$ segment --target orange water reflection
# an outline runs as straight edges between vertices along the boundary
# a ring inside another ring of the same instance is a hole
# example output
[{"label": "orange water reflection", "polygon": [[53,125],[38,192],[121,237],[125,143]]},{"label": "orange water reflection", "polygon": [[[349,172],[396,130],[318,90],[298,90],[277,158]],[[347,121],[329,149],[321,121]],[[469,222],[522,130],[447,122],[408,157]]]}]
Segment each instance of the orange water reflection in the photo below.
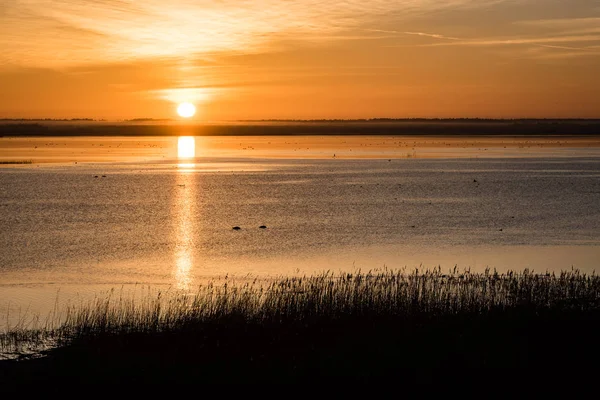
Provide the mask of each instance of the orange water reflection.
[{"label": "orange water reflection", "polygon": [[177,147],[178,153],[178,160],[187,159],[193,159],[195,156],[195,138],[191,136],[182,136],[178,138],[178,143]]},{"label": "orange water reflection", "polygon": [[174,277],[175,285],[178,289],[189,290],[191,283],[191,279],[190,275],[194,262],[193,252],[195,223],[194,218],[194,201],[195,195],[194,174],[179,170],[176,179],[177,185],[175,194],[174,209],[174,219],[176,226],[174,230],[175,240],[175,264]]},{"label": "orange water reflection", "polygon": [[[577,156],[598,157],[600,153],[600,140],[595,137],[556,138],[552,137],[519,137],[413,136],[378,136],[374,135],[338,136],[204,136],[92,137],[0,137],[0,162],[26,160],[35,164],[46,163],[119,162],[143,162],[176,159],[181,162],[193,163],[200,147],[203,156],[233,158],[291,158],[332,159],[349,158],[353,159],[402,158],[432,158],[555,157]],[[3,168],[24,166],[19,164],[3,164]],[[180,157],[180,138],[182,152]]]},{"label": "orange water reflection", "polygon": [[192,161],[195,155],[195,141],[194,137],[188,136],[178,138],[178,160],[176,178],[176,186],[174,195],[173,212],[175,227],[173,231],[175,236],[175,259],[174,280],[176,288],[182,290],[189,290],[192,284],[191,274],[194,264],[194,233],[196,229],[196,222],[194,218],[196,205],[195,204],[197,186],[196,181],[197,175],[193,173],[195,165]]}]

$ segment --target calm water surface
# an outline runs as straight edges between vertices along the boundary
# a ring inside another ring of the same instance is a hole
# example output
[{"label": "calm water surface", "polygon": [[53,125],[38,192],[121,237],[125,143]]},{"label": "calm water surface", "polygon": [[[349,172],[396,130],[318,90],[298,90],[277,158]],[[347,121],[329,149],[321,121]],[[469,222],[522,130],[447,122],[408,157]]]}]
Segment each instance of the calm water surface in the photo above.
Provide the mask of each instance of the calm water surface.
[{"label": "calm water surface", "polygon": [[600,157],[575,149],[563,150],[567,156],[448,158],[407,158],[403,148],[402,157],[358,159],[320,158],[311,159],[244,157],[199,157],[187,160],[158,158],[150,161],[30,165],[0,168],[0,323],[3,329],[24,313],[46,313],[57,300],[90,295],[124,285],[152,285],[192,291],[200,283],[217,276],[274,276],[332,271],[363,271],[381,268],[454,268],[513,270],[557,271],[575,268],[592,274],[600,259]]}]

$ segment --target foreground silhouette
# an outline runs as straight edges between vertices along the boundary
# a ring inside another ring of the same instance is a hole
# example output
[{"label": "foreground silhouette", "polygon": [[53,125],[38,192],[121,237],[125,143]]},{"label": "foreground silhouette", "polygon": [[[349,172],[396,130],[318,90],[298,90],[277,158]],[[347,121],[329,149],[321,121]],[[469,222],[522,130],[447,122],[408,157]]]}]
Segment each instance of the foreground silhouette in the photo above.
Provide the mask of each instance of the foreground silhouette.
[{"label": "foreground silhouette", "polygon": [[148,309],[134,312],[111,308],[108,304],[95,310],[81,310],[77,325],[68,326],[63,344],[39,359],[0,361],[0,378],[9,384],[38,383],[54,384],[68,379],[76,382],[108,385],[156,383],[215,383],[304,382],[341,377],[359,379],[393,378],[394,382],[432,381],[445,376],[497,367],[531,371],[558,370],[596,365],[600,352],[597,336],[600,313],[600,278],[572,272],[559,275],[513,274],[445,274],[435,271],[422,274],[404,275],[396,273],[329,275],[287,279],[273,283],[266,289],[229,285],[209,288],[186,308],[162,309],[153,301]]}]

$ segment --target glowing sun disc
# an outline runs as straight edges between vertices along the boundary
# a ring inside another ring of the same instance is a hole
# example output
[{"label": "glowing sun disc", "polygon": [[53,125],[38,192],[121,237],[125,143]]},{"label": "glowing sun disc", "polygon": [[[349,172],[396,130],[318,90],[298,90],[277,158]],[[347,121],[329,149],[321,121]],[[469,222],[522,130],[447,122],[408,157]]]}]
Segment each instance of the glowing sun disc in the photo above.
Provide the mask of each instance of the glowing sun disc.
[{"label": "glowing sun disc", "polygon": [[180,103],[177,109],[177,113],[182,117],[187,118],[191,117],[195,114],[196,110],[195,106],[192,104],[188,102],[183,102],[185,103]]}]

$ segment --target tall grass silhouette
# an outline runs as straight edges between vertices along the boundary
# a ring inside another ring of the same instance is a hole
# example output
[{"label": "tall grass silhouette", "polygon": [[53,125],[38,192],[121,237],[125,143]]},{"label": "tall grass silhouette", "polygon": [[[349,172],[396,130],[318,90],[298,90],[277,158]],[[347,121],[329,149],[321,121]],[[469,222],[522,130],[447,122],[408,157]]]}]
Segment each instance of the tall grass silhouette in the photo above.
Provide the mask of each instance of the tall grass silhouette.
[{"label": "tall grass silhouette", "polygon": [[455,270],[443,274],[440,268],[431,270],[379,270],[351,273],[334,273],[330,271],[310,276],[283,277],[269,281],[238,282],[227,278],[219,285],[212,283],[200,286],[194,294],[165,291],[148,291],[137,299],[114,290],[105,297],[98,297],[86,303],[60,310],[62,321],[59,326],[53,326],[48,318],[44,327],[29,328],[17,325],[0,336],[0,346],[4,354],[25,354],[37,346],[42,348],[67,346],[96,338],[136,335],[187,334],[213,326],[234,330],[250,325],[274,328],[285,326],[291,329],[325,323],[329,326],[339,321],[352,326],[352,321],[379,320],[389,323],[404,323],[429,321],[462,315],[481,316],[511,312],[515,315],[565,314],[599,310],[600,301],[600,277],[594,274],[587,275],[575,270],[540,274],[529,271],[500,273],[488,270],[482,273]]}]

